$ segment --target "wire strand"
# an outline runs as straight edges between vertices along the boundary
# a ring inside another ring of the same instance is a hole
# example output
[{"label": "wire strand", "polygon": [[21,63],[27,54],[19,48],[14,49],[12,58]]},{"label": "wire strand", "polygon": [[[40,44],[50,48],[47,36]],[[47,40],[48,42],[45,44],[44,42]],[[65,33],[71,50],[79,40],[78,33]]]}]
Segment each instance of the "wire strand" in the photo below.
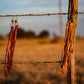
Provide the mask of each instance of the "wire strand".
[{"label": "wire strand", "polygon": [[12,15],[0,15],[0,17],[9,17],[22,16],[43,16],[56,15],[67,15],[67,13],[49,13],[47,14],[24,14]]},{"label": "wire strand", "polygon": [[[13,64],[30,64],[28,63],[32,64],[37,63],[37,64],[42,63],[59,63],[59,64],[63,62],[61,61],[37,61],[35,62],[16,62]],[[0,63],[1,64],[8,64],[6,63]]]},{"label": "wire strand", "polygon": [[[69,13],[48,13],[46,14],[23,14],[11,15],[0,15],[0,17],[12,17],[25,16],[44,16],[57,15],[67,15]],[[84,14],[84,12],[79,12],[76,14]]]}]

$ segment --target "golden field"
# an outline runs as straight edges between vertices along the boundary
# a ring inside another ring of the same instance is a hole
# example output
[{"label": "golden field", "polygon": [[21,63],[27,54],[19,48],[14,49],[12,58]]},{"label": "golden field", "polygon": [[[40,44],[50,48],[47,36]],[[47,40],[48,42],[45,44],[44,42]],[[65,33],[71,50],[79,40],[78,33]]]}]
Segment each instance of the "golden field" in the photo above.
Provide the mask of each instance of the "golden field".
[{"label": "golden field", "polygon": [[[61,56],[63,51],[64,41],[63,39],[59,39],[58,42],[54,43],[52,39],[25,39],[21,40],[17,40],[15,49],[14,58],[14,63],[12,71],[13,75],[13,77],[12,79],[10,75],[8,78],[6,78],[2,75],[0,75],[0,84],[67,84],[67,82],[66,73],[65,75],[59,74],[60,68],[60,63],[56,63],[56,61],[60,61],[61,60]],[[76,39],[75,53],[76,55],[75,54],[76,64],[76,74],[77,84],[84,84],[84,39]],[[8,41],[6,39],[5,41],[1,40],[0,43],[0,73],[2,72],[3,68],[4,65],[1,63],[4,63],[5,54]]]}]

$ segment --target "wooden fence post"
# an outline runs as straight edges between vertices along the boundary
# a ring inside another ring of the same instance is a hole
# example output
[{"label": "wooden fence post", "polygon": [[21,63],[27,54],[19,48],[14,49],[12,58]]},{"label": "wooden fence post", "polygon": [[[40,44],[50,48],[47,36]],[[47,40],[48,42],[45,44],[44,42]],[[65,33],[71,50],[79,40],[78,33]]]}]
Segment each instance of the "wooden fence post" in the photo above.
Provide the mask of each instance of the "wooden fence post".
[{"label": "wooden fence post", "polygon": [[76,84],[76,77],[75,64],[75,41],[76,35],[77,23],[77,19],[78,5],[78,0],[69,0],[69,4],[68,17],[68,21],[71,17],[73,21],[73,32],[72,36],[73,34],[72,39],[72,45],[71,43],[72,47],[71,45],[71,51],[68,58],[68,68],[67,66],[68,70],[67,74],[68,84]]}]

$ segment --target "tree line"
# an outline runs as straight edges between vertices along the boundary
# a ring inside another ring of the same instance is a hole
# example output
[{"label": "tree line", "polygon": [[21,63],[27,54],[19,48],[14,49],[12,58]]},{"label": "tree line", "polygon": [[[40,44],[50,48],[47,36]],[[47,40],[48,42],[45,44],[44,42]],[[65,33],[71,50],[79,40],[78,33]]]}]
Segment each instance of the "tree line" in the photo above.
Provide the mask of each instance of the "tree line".
[{"label": "tree line", "polygon": [[18,28],[17,34],[17,38],[45,38],[49,37],[49,32],[46,30],[41,31],[37,36],[36,33],[34,31],[30,30],[26,31],[21,28]]},{"label": "tree line", "polygon": [[[49,31],[45,30],[42,31],[37,35],[34,31],[30,30],[26,31],[23,29],[19,27],[17,33],[17,37],[18,39],[27,38],[48,38],[50,34],[49,35]],[[3,40],[4,38],[4,36],[0,34],[0,39]],[[6,37],[9,37],[10,33],[6,35],[8,36]]]}]

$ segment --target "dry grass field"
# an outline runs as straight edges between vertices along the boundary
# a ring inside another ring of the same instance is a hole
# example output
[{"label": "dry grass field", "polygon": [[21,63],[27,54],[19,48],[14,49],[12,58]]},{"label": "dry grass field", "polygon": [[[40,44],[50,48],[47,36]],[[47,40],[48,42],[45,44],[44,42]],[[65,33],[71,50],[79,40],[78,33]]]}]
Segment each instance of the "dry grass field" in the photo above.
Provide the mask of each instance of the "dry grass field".
[{"label": "dry grass field", "polygon": [[[8,78],[4,78],[4,76],[0,76],[0,84],[67,84],[67,80],[66,75],[63,75],[59,74],[60,68],[59,70],[60,64],[61,63],[56,63],[56,61],[60,61],[62,52],[63,50],[64,40],[60,39],[59,41],[55,43],[50,39],[38,39],[40,40],[34,39],[29,40],[23,39],[25,40],[17,40],[15,49],[14,58],[14,63],[12,71],[13,73],[13,78],[12,78],[9,76]],[[84,39],[76,39],[76,51],[75,49],[76,57],[76,72],[77,84],[84,84]],[[0,74],[3,69],[3,64],[1,64],[2,63],[4,62],[6,48],[7,46],[7,41],[0,41],[0,43]]]}]

